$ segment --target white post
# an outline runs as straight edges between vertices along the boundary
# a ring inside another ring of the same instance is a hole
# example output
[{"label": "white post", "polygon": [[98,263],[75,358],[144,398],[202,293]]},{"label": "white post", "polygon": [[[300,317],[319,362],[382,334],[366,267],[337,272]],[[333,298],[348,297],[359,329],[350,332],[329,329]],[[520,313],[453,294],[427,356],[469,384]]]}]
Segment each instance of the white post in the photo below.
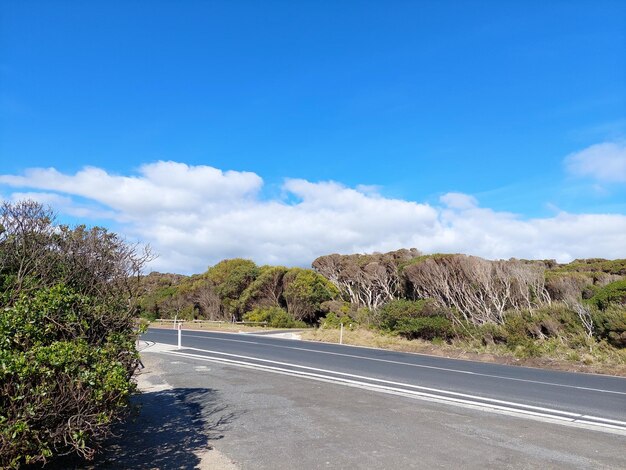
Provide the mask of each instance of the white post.
[{"label": "white post", "polygon": [[177,325],[177,315],[176,313],[173,325],[173,329],[176,329]]},{"label": "white post", "polygon": [[181,349],[182,347],[182,337],[181,339],[182,331],[182,322],[178,324],[178,349]]},{"label": "white post", "polygon": [[344,329],[343,323],[340,323],[340,339],[339,344],[342,344],[343,340],[343,327]]}]

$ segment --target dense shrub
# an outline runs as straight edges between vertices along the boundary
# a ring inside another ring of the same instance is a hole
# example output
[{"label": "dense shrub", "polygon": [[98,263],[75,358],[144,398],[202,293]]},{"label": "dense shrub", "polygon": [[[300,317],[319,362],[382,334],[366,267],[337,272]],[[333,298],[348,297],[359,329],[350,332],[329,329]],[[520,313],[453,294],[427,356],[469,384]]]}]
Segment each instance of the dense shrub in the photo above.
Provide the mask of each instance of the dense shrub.
[{"label": "dense shrub", "polygon": [[[506,343],[508,337],[508,333],[503,326],[492,323],[489,323],[481,325],[477,325],[473,328],[478,334],[481,341],[484,345],[499,344]],[[461,330],[462,332],[465,330]]]},{"label": "dense shrub", "polygon": [[609,260],[600,258],[591,258],[587,259],[577,259],[568,264],[555,266],[553,271],[562,272],[599,272],[617,275],[626,275],[626,259]]},{"label": "dense shrub", "polygon": [[400,299],[389,302],[380,308],[378,314],[378,325],[381,329],[398,334],[409,339],[419,338],[428,339],[438,338],[448,339],[455,335],[451,322],[446,316],[446,311],[442,309],[431,299],[425,299],[414,301]]},{"label": "dense shrub", "polygon": [[323,313],[321,305],[326,302],[336,297],[339,293],[336,287],[323,276],[311,270],[296,268],[292,268],[284,275],[284,284],[285,286],[283,294],[288,310],[293,317],[298,320],[307,321],[311,323],[317,320]]},{"label": "dense shrub", "polygon": [[278,328],[293,328],[304,327],[307,325],[301,321],[296,320],[285,310],[279,307],[270,307],[266,308],[259,308],[247,313],[243,317],[245,321],[256,322],[266,322],[268,326]]},{"label": "dense shrub", "polygon": [[594,332],[599,339],[605,339],[613,346],[622,348],[626,347],[626,308],[622,306],[612,305],[604,310],[598,310],[592,311],[592,317],[595,329]]},{"label": "dense shrub", "polygon": [[126,399],[133,389],[130,377],[136,361],[132,325],[121,321],[116,311],[107,311],[106,307],[63,286],[43,289],[28,297],[24,296],[11,307],[3,309],[0,313],[0,448],[3,465],[18,467],[20,463],[43,461],[48,457],[73,450],[86,457],[92,457],[97,439],[107,434],[109,426],[119,418],[126,405]]},{"label": "dense shrub", "polygon": [[611,304],[622,305],[626,305],[626,280],[622,280],[613,282],[597,290],[589,302],[601,310],[606,310]]},{"label": "dense shrub", "polygon": [[344,315],[338,314],[334,312],[330,312],[322,319],[321,323],[321,327],[329,329],[334,328],[340,328],[342,324],[343,326],[351,325],[356,325],[357,322],[348,315]]},{"label": "dense shrub", "polygon": [[444,316],[445,312],[435,302],[430,299],[426,299],[415,301],[400,299],[389,302],[379,309],[377,317],[378,326],[383,329],[391,331],[395,330],[400,321],[412,318],[435,316]]},{"label": "dense shrub", "polygon": [[442,316],[425,316],[427,317],[404,318],[396,323],[393,331],[396,333],[409,339],[414,339],[418,338],[430,340],[437,338],[447,340],[453,337],[455,333],[450,320]]},{"label": "dense shrub", "polygon": [[145,260],[115,235],[99,228],[55,226],[53,214],[36,203],[4,204],[0,209],[0,468],[17,468],[26,463],[43,463],[57,455],[72,453],[91,459],[100,441],[109,434],[110,425],[124,416],[127,398],[134,388],[131,379],[136,363],[134,317],[135,276]]}]

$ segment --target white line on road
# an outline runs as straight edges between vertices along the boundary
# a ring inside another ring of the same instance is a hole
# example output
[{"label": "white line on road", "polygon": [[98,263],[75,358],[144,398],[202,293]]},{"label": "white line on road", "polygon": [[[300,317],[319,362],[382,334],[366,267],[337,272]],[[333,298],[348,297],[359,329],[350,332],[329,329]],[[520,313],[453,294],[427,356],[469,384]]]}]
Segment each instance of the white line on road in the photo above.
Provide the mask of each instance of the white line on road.
[{"label": "white line on road", "polygon": [[[553,409],[534,406],[473,395],[450,391],[400,382],[392,381],[365,376],[300,365],[251,357],[196,348],[186,348],[186,350],[191,350],[232,357],[236,358],[261,362],[282,366],[292,367],[327,374],[337,375],[354,379],[366,380],[383,384],[403,387],[430,392],[449,395],[474,400],[479,400],[497,404],[511,405],[539,411],[548,411],[553,412]],[[579,417],[580,413],[575,413],[560,411],[561,414]],[[199,357],[208,357],[203,355],[192,355]]]},{"label": "white line on road", "polygon": [[185,337],[189,337],[213,340],[244,343],[268,346],[278,348],[298,350],[316,353],[354,358],[378,362],[389,363],[413,367],[431,369],[444,371],[492,378],[551,386],[591,391],[596,392],[622,395],[626,395],[626,392],[578,386],[526,379],[503,376],[441,367],[410,363],[401,361],[395,361],[386,359],[372,358],[350,354],[315,350],[315,349],[278,345],[252,341],[221,338],[203,336],[186,334]]},{"label": "white line on road", "polygon": [[[181,352],[160,348],[153,352],[182,357],[187,357],[198,360],[235,366],[331,383],[423,400],[446,404],[451,404],[463,407],[513,416],[530,418],[541,421],[607,432],[626,436],[626,422],[611,420],[604,418],[521,404],[496,400],[491,403],[485,403],[486,399],[482,397],[474,397],[470,395],[456,394],[465,397],[461,398],[439,395],[423,391],[402,389],[398,387],[361,382],[354,380],[309,372],[291,370],[278,367],[228,359]],[[411,387],[416,387],[409,384],[401,384],[396,385],[405,385]],[[441,391],[446,394],[450,394],[450,392]],[[479,400],[473,402],[471,398]],[[377,380],[365,377],[368,380]]]}]

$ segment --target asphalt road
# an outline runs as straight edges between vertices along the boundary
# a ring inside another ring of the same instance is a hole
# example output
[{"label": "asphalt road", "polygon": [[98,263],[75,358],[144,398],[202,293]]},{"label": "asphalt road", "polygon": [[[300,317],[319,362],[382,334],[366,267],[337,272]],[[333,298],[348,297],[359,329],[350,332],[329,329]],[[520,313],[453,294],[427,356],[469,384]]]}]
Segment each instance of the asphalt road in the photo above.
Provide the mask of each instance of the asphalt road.
[{"label": "asphalt road", "polygon": [[[288,340],[256,335],[192,331],[182,331],[182,350],[169,351],[170,354],[290,375],[442,403],[521,416],[563,424],[626,434],[626,378],[554,371],[450,359],[438,357],[330,344]],[[145,341],[173,345],[177,343],[176,330],[151,329],[141,337]]]}]

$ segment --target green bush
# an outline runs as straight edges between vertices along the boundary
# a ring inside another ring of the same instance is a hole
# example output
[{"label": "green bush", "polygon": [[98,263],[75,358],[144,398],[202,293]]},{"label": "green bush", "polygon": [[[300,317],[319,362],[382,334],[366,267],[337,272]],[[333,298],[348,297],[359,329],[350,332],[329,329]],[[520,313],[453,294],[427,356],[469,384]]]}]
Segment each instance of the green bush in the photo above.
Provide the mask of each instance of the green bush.
[{"label": "green bush", "polygon": [[356,321],[347,315],[339,315],[334,312],[330,312],[322,319],[321,328],[334,329],[340,328],[343,323],[344,326],[351,325],[349,324],[355,325]]},{"label": "green bush", "polygon": [[626,308],[622,306],[611,305],[606,309],[602,311],[592,310],[592,318],[594,325],[596,338],[607,340],[610,345],[621,348],[626,347]]},{"label": "green bush", "polygon": [[394,331],[400,321],[407,319],[414,318],[436,316],[444,316],[445,312],[431,299],[424,299],[416,301],[412,301],[403,299],[397,299],[389,302],[381,307],[378,312],[377,319],[378,326],[382,329],[390,331]]},{"label": "green bush", "polygon": [[619,281],[613,282],[597,290],[589,302],[601,310],[606,310],[611,304],[626,305],[626,280],[621,280]]},{"label": "green bush", "polygon": [[254,310],[243,315],[243,321],[253,322],[264,323],[269,323],[271,320],[272,312],[273,308],[258,308]]},{"label": "green bush", "polygon": [[[86,457],[92,457],[98,437],[106,436],[110,425],[118,420],[134,387],[130,379],[136,358],[134,351],[134,334],[115,312],[105,312],[106,307],[88,297],[79,295],[63,285],[38,291],[31,297],[22,296],[13,306],[0,310],[0,467],[17,468],[22,464],[41,462],[54,455],[74,451]],[[99,334],[103,327],[108,331],[105,335]]]},{"label": "green bush", "polygon": [[400,299],[389,302],[380,308],[378,314],[378,325],[380,329],[399,334],[409,339],[421,338],[426,339],[431,339],[435,338],[448,339],[455,335],[451,321],[445,316],[446,312],[442,309],[431,299],[425,299],[414,301]]},{"label": "green bush", "polygon": [[295,320],[287,311],[279,307],[270,307],[268,308],[259,308],[247,313],[243,317],[245,321],[256,322],[266,322],[268,326],[276,328],[301,328],[307,326],[304,322]]},{"label": "green bush", "polygon": [[394,332],[408,339],[414,339],[419,338],[429,340],[436,338],[447,340],[454,336],[454,330],[450,320],[441,316],[432,316],[428,317],[404,318],[395,323]]},{"label": "green bush", "polygon": [[323,314],[322,308],[322,304],[337,297],[339,293],[336,287],[327,279],[321,275],[311,270],[298,268],[292,268],[284,275],[284,284],[285,286],[283,294],[289,313],[296,319],[313,323]]},{"label": "green bush", "polygon": [[508,333],[506,329],[502,326],[494,323],[487,323],[476,327],[475,330],[478,334],[481,341],[483,345],[496,344],[502,344],[507,342],[508,337]]},{"label": "green bush", "polygon": [[25,464],[43,464],[55,456],[75,453],[86,458],[92,458],[99,443],[110,434],[110,425],[124,416],[128,397],[134,388],[131,377],[137,363],[135,322],[133,314],[136,310],[137,274],[151,254],[138,255],[134,248],[106,229],[55,225],[52,211],[33,201],[0,204],[0,468],[18,468]]}]

